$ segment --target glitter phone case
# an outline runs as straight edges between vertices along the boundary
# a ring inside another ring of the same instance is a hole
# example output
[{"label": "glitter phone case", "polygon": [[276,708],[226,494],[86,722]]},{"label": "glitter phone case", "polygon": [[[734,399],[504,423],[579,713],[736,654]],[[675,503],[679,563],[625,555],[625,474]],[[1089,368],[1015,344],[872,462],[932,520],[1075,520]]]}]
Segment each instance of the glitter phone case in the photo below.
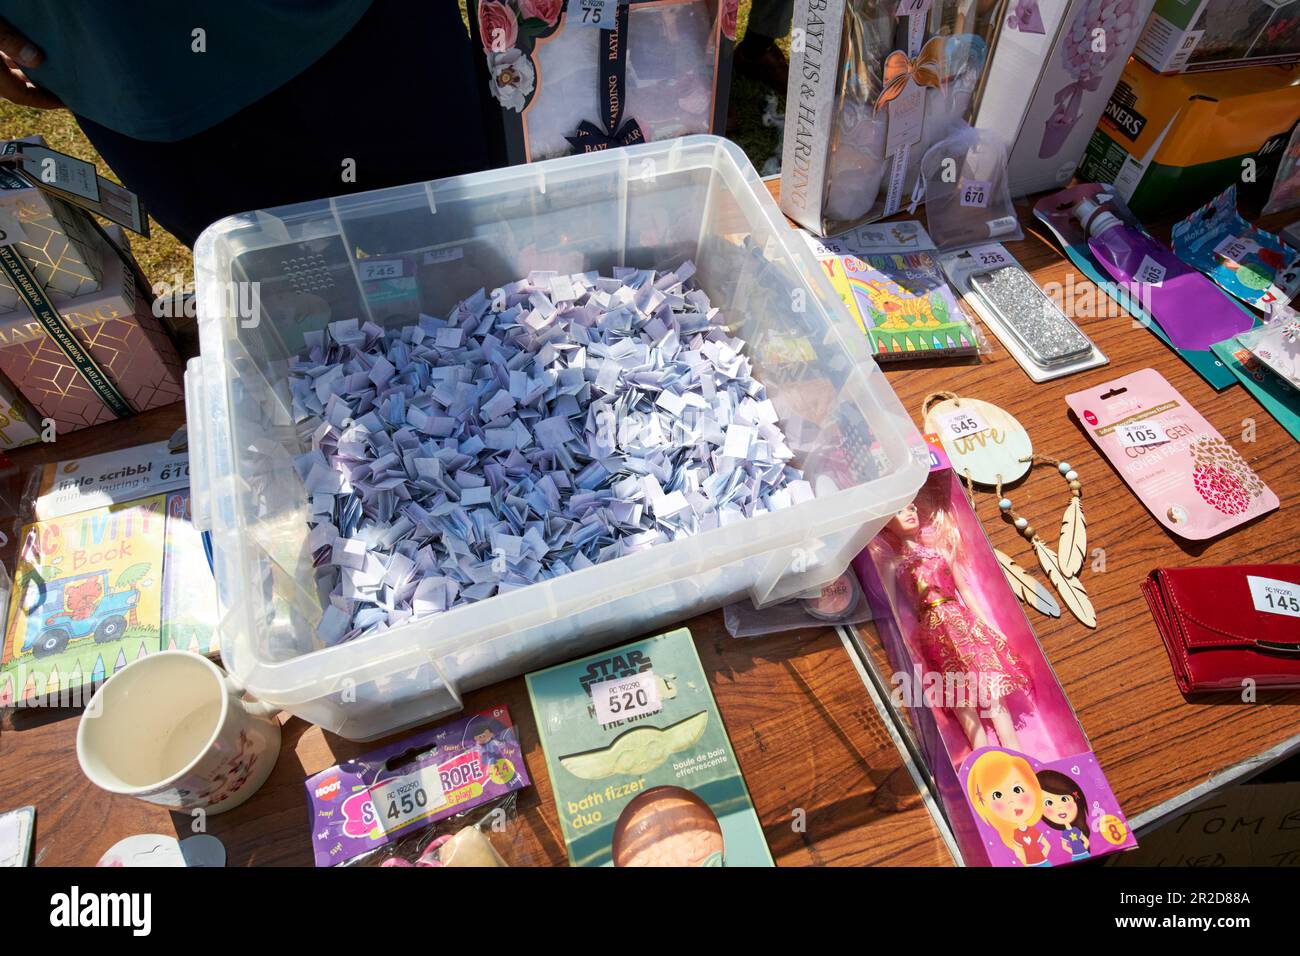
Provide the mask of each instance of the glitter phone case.
[{"label": "glitter phone case", "polygon": [[971,287],[997,316],[1035,362],[1047,368],[1078,359],[1091,351],[1092,343],[1019,265],[1008,265],[971,277]]}]

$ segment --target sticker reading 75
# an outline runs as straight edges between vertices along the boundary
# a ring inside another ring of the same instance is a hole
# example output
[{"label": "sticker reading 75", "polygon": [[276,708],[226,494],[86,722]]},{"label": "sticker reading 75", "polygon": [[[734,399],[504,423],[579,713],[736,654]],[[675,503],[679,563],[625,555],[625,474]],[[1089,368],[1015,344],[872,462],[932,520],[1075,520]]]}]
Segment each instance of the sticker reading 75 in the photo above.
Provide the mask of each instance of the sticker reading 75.
[{"label": "sticker reading 75", "polygon": [[662,709],[658,685],[653,671],[645,671],[631,676],[591,684],[591,694],[597,720],[602,726],[658,712]]}]

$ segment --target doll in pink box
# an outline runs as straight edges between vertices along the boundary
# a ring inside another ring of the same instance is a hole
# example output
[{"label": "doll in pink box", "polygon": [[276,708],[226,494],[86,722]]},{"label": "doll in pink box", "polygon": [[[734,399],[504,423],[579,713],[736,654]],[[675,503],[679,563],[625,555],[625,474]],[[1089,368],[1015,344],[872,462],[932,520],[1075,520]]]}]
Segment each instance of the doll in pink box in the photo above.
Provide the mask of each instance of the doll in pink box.
[{"label": "doll in pink box", "polygon": [[[973,750],[990,745],[984,722],[987,717],[1001,746],[1016,749],[1020,746],[1007,698],[1016,693],[1033,694],[1028,667],[982,610],[978,593],[966,582],[957,527],[944,505],[937,503],[926,485],[915,502],[896,514],[870,546],[877,554],[882,580],[889,581],[891,570],[899,605],[908,604],[917,621],[909,642],[928,672],[943,676],[944,703],[957,719]],[[906,615],[902,605],[895,610],[901,623]],[[963,693],[949,700],[953,687],[961,688]]]}]

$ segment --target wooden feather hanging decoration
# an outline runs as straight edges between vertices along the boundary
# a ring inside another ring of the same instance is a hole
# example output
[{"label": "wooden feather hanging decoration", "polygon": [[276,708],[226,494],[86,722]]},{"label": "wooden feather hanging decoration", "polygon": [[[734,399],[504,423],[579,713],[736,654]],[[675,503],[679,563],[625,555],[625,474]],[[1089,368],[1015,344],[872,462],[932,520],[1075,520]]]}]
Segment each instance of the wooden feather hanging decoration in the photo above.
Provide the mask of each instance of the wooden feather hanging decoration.
[{"label": "wooden feather hanging decoration", "polygon": [[1046,615],[1060,618],[1061,612],[1060,607],[1046,587],[1022,568],[1008,555],[998,549],[994,549],[995,555],[1013,592],[1027,605]]},{"label": "wooden feather hanging decoration", "polygon": [[1096,619],[1095,610],[1083,586],[1078,578],[1065,575],[1062,571],[1056,555],[1036,536],[1032,543],[1041,565],[1065,605],[1084,626],[1096,628]]},{"label": "wooden feather hanging decoration", "polygon": [[1059,536],[1057,551],[1058,563],[1063,574],[1069,577],[1077,576],[1082,569],[1087,551],[1087,539],[1086,524],[1082,510],[1080,497],[1073,495],[1064,513]]}]

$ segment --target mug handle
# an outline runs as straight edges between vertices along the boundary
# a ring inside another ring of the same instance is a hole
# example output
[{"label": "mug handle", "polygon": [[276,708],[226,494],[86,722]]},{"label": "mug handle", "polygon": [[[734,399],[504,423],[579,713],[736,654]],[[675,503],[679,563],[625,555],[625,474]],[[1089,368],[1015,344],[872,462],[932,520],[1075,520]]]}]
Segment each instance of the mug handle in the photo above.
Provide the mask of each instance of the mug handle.
[{"label": "mug handle", "polygon": [[234,695],[249,714],[256,716],[271,718],[278,714],[282,708],[272,704],[245,697],[246,691],[241,684],[228,674],[224,674],[223,679],[228,689]]}]

